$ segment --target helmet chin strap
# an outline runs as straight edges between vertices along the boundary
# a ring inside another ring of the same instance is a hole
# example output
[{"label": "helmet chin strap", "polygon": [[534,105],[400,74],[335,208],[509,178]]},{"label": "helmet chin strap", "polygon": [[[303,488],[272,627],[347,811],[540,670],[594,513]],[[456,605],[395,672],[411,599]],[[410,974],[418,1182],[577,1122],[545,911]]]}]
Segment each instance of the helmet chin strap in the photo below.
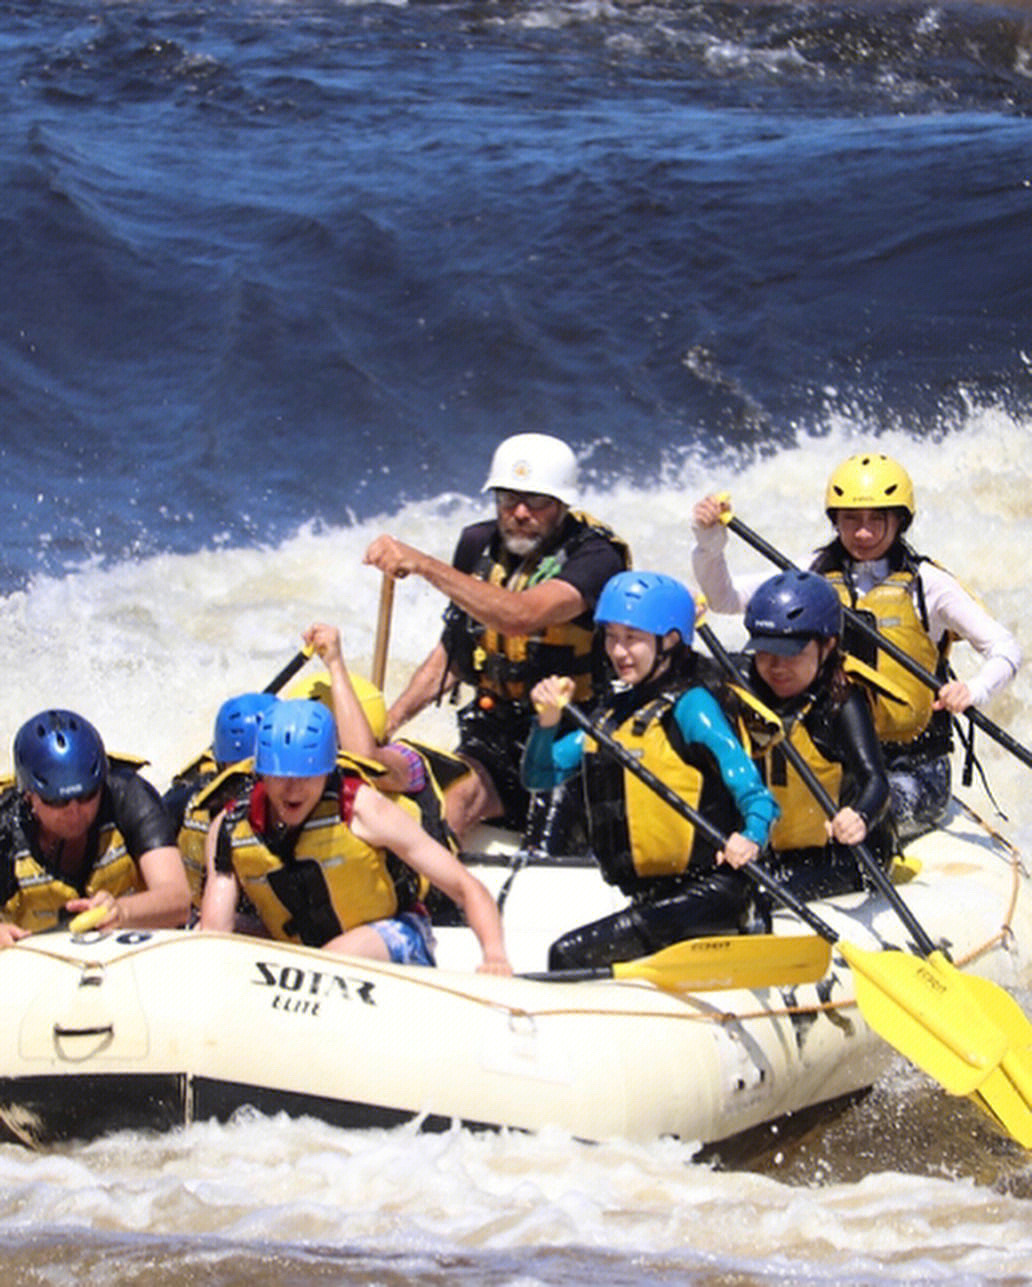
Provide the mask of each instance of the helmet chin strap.
[{"label": "helmet chin strap", "polygon": [[648,684],[666,669],[676,644],[672,644],[669,648],[663,649],[663,636],[656,635],[656,652],[652,665],[647,673],[640,682],[641,685]]}]

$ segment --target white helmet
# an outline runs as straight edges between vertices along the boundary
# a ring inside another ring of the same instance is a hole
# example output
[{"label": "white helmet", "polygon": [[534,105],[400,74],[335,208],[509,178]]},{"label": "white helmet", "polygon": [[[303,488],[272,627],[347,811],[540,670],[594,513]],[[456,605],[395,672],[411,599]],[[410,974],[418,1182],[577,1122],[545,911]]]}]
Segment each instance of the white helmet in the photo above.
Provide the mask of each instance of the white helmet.
[{"label": "white helmet", "polygon": [[495,450],[488,475],[482,491],[500,488],[552,496],[567,505],[574,504],[577,494],[577,461],[571,448],[560,439],[542,433],[521,433],[505,439]]}]

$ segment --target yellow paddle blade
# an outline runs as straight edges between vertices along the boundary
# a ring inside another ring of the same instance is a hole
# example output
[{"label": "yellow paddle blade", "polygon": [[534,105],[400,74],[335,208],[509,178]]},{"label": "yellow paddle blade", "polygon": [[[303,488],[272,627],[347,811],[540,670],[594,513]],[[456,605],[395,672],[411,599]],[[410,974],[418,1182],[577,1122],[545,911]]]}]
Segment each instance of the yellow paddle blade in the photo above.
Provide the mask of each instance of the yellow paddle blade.
[{"label": "yellow paddle blade", "polygon": [[966,985],[971,977],[962,975],[938,952],[925,959],[895,950],[867,951],[839,940],[837,947],[853,972],[859,1009],[872,1029],[951,1093],[965,1096],[980,1087],[992,1070],[998,1067],[1007,1048],[1007,1039],[1002,1030],[982,1013]]},{"label": "yellow paddle blade", "polygon": [[783,986],[816,981],[826,973],[830,960],[830,944],[815,936],[745,935],[697,938],[677,943],[645,958],[612,964],[613,977],[646,980],[663,989],[700,991],[735,988],[751,989],[772,986]]},{"label": "yellow paddle blade", "polygon": [[999,1067],[992,1070],[977,1090],[971,1093],[969,1097],[993,1122],[997,1128],[1020,1144],[1024,1149],[1032,1149],[1032,1109],[1019,1087],[1020,1075],[1016,1078],[1009,1067],[1010,1057],[1006,1053]]},{"label": "yellow paddle blade", "polygon": [[975,975],[962,975],[971,995],[991,1021],[1003,1031],[1008,1043],[1004,1056],[998,1068],[994,1069],[971,1097],[1003,1131],[1027,1149],[1032,1148],[1032,1025],[1015,999],[999,985]]},{"label": "yellow paddle blade", "polygon": [[1008,1043],[1006,1058],[1007,1067],[1021,1094],[1028,1104],[1032,1106],[1032,1025],[1017,1001],[1002,987],[977,975],[963,974],[962,977],[972,999],[992,1023],[1003,1031]]},{"label": "yellow paddle blade", "polygon": [[906,884],[913,880],[921,873],[923,865],[920,859],[910,855],[898,854],[893,857],[890,872],[890,879],[894,885]]}]

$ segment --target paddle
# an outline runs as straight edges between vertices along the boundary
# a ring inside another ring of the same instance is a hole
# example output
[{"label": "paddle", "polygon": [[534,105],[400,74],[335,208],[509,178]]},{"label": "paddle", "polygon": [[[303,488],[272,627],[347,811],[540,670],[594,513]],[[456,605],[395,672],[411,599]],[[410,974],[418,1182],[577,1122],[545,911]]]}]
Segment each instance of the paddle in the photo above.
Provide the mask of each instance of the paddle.
[{"label": "paddle", "polygon": [[1027,1149],[1032,1149],[1032,1048],[1029,1044],[1029,1022],[1019,1004],[1003,989],[979,976],[965,976],[970,987],[991,1019],[1005,1034],[1008,1044],[1000,1064],[969,1097],[1006,1132]]},{"label": "paddle", "polygon": [[695,938],[676,943],[646,957],[597,967],[588,967],[527,974],[520,977],[552,982],[609,978],[646,980],[665,991],[699,991],[787,986],[819,980],[826,973],[830,960],[830,944],[815,935],[785,936],[759,934]]},{"label": "paddle", "polygon": [[[965,995],[969,1005],[984,1016],[989,1024],[1003,1033],[1007,1043],[1001,1063],[979,1086],[973,1097],[1003,1129],[1025,1147],[1032,1147],[1032,1027],[1017,1004],[1003,988],[989,980],[959,972],[944,951],[936,947],[869,848],[863,843],[849,846],[913,938],[918,951],[948,983],[956,995]],[[779,748],[828,818],[833,818],[838,808],[797,747],[786,737],[779,742]],[[750,684],[708,625],[697,623],[696,632],[731,679],[749,692]]]},{"label": "paddle", "polygon": [[[196,776],[202,767],[206,768],[213,755],[211,744],[207,748],[198,754],[178,772],[173,780],[173,787],[166,794],[166,803],[174,795],[180,802],[172,807],[183,808],[196,786]],[[300,671],[313,654],[314,648],[306,644],[294,656],[261,691],[266,694],[277,694],[282,687]]]},{"label": "paddle", "polygon": [[[925,669],[904,651],[883,635],[862,614],[845,605],[844,611],[849,623],[922,683],[936,693],[942,685],[942,681]],[[783,554],[738,519],[729,510],[721,515],[721,522],[742,539],[774,564],[784,570],[793,570],[797,567]],[[1032,767],[1032,752],[974,707],[969,707],[961,714],[1027,766]]]},{"label": "paddle", "polygon": [[269,694],[276,694],[301,670],[313,654],[314,650],[312,646],[305,644],[261,692]]},{"label": "paddle", "polygon": [[381,585],[371,678],[373,684],[382,691],[385,679],[387,658],[394,592],[395,579],[384,572]]},{"label": "paddle", "polygon": [[[881,892],[888,900],[912,936],[920,954],[926,957],[941,957],[945,963],[946,959],[914,917],[884,870],[863,843],[851,847]],[[778,741],[778,746],[829,819],[835,816],[838,807],[818,779],[800,751],[787,736]],[[743,675],[709,626],[698,622],[695,631],[731,679],[748,692],[752,692],[747,676]]]},{"label": "paddle", "polygon": [[[998,1027],[987,1022],[962,991],[924,960],[896,950],[867,951],[846,942],[809,907],[755,862],[737,869],[787,907],[837,950],[853,971],[858,1007],[871,1028],[953,1094],[968,1094],[985,1082],[990,1072],[999,1065],[1006,1048],[1006,1039]],[[575,706],[566,706],[567,715],[609,754],[692,824],[714,847],[723,849],[726,840],[716,828]]]}]

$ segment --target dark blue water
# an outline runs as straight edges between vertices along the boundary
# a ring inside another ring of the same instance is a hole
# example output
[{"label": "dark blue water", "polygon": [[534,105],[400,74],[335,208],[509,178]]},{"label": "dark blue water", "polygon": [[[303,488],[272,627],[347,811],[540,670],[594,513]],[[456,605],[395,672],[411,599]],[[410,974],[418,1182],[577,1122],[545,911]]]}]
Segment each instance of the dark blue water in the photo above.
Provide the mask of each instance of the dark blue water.
[{"label": "dark blue water", "polygon": [[489,450],[503,434],[531,427],[562,434],[584,454],[589,477],[647,484],[682,451],[750,459],[844,414],[868,430],[904,426],[921,439],[948,434],[972,403],[1023,412],[1032,400],[1032,41],[1025,12],[978,5],[427,3],[396,6],[295,2],[16,3],[0,2],[0,426],[0,498],[6,509],[0,592],[82,561],[278,540],[306,520],[336,525],[395,508],[401,499],[479,489]]}]

